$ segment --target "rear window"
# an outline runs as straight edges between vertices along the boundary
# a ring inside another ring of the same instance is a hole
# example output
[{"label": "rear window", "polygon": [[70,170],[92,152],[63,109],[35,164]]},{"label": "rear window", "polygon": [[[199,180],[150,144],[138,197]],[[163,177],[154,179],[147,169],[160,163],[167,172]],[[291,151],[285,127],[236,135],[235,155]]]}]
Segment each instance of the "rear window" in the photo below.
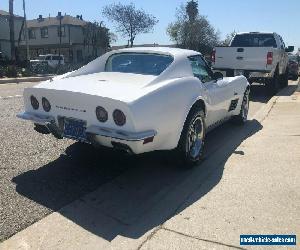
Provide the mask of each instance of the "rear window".
[{"label": "rear window", "polygon": [[276,48],[277,47],[275,38],[274,37],[272,34],[242,34],[240,35],[236,35],[233,40],[231,44],[231,47],[272,47]]},{"label": "rear window", "polygon": [[106,63],[105,72],[115,72],[130,73],[148,75],[159,75],[174,61],[172,56],[156,54],[146,53],[119,53],[113,55],[109,57]]}]

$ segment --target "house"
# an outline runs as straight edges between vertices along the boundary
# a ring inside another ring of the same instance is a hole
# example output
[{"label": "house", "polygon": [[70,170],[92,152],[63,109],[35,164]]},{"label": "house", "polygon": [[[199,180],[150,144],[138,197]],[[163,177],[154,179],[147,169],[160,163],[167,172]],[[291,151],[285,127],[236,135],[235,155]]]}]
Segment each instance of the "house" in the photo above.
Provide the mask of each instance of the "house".
[{"label": "house", "polygon": [[[9,59],[11,58],[11,54],[10,37],[9,18],[9,12],[4,11],[0,9],[0,51],[3,57],[7,57]],[[15,43],[17,47],[20,32],[24,18],[16,15],[14,17],[14,23]]]},{"label": "house", "polygon": [[[28,42],[30,50],[30,58],[32,59],[42,54],[57,54],[61,53],[64,57],[66,62],[79,63],[86,61],[90,58],[98,56],[104,53],[104,49],[97,48],[95,49],[85,41],[86,36],[85,34],[86,28],[89,22],[83,20],[81,14],[75,17],[68,15],[62,15],[59,11],[57,17],[44,17],[41,15],[36,19],[27,21],[28,33]],[[25,39],[25,34],[23,34],[21,45],[22,53],[24,57],[26,52]],[[61,31],[61,37],[59,36]]]}]

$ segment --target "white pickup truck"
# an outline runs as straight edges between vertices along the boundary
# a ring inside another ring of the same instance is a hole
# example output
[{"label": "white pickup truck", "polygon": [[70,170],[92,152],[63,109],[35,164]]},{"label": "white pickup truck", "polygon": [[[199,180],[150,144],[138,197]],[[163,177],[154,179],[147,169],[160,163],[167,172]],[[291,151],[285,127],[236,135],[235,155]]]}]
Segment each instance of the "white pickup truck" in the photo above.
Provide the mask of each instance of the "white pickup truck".
[{"label": "white pickup truck", "polygon": [[268,87],[270,93],[274,94],[278,91],[280,87],[285,87],[288,83],[288,56],[287,52],[292,52],[294,49],[293,45],[286,48],[281,36],[275,33],[267,33],[252,32],[248,33],[239,33],[235,35],[230,44],[229,47],[216,47],[212,54],[212,68],[215,70],[225,71],[227,76],[243,75],[247,77],[250,83],[256,82],[264,84]]}]

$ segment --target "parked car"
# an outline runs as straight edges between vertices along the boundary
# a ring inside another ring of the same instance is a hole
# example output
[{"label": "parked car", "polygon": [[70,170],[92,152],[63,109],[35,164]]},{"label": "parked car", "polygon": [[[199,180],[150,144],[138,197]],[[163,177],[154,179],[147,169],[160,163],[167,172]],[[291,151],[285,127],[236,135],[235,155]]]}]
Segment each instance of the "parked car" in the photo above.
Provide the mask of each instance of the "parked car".
[{"label": "parked car", "polygon": [[269,33],[252,32],[248,33],[240,33],[235,35],[231,42],[229,47],[216,47],[213,52],[212,57],[212,69],[226,71],[226,76],[242,75],[246,76],[249,80],[250,83],[255,82],[261,83],[266,85],[271,93],[274,94],[282,87],[287,86],[288,82],[288,57],[287,52],[291,52],[295,49],[292,45],[287,48],[281,36],[275,33]]},{"label": "parked car", "polygon": [[42,83],[34,87],[25,89],[24,94],[25,112],[18,114],[19,118],[32,121],[35,125],[35,130],[43,134],[52,133],[57,139],[69,138],[88,143],[97,144],[137,154],[157,150],[177,150],[177,155],[187,163],[185,166],[193,165],[199,162],[202,156],[205,137],[207,132],[226,120],[231,119],[239,124],[245,123],[247,119],[249,100],[249,83],[244,76],[223,79],[222,73],[213,73],[199,52],[172,48],[135,48],[116,50],[107,53],[78,70]]},{"label": "parked car", "polygon": [[298,56],[296,55],[289,55],[289,61],[288,65],[289,73],[289,79],[293,80],[297,80],[298,79],[299,67],[299,63]]},{"label": "parked car", "polygon": [[64,57],[63,55],[48,54],[46,55],[39,55],[37,59],[33,60],[30,60],[30,62],[32,65],[37,64],[44,63],[50,67],[53,68],[57,67],[59,64],[63,65],[65,64]]}]

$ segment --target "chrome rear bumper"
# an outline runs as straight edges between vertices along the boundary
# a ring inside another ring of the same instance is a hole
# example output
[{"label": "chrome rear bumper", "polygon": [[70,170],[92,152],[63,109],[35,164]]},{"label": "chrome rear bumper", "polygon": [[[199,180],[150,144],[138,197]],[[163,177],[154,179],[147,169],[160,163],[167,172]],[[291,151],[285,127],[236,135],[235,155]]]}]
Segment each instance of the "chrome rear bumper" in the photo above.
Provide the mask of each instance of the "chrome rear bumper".
[{"label": "chrome rear bumper", "polygon": [[[153,130],[151,130],[140,132],[130,132],[116,129],[108,128],[93,125],[86,128],[86,133],[88,137],[98,136],[115,139],[123,141],[134,142],[142,141],[156,136],[157,132]],[[63,131],[63,126],[56,125],[55,118],[51,116],[36,114],[25,112],[17,115],[18,118],[31,121],[36,124],[44,126],[48,128],[49,132],[51,132],[55,137],[60,138],[64,138]]]},{"label": "chrome rear bumper", "polygon": [[42,115],[27,113],[29,112],[25,112],[17,114],[17,117],[21,119],[28,120],[40,125],[45,125],[45,126],[52,122],[55,122],[55,118],[51,116]]},{"label": "chrome rear bumper", "polygon": [[86,133],[105,137],[108,137],[120,140],[131,141],[141,141],[151,137],[153,137],[156,135],[156,131],[152,130],[151,131],[137,132],[130,132],[113,129],[96,126],[90,126],[86,128]]}]

